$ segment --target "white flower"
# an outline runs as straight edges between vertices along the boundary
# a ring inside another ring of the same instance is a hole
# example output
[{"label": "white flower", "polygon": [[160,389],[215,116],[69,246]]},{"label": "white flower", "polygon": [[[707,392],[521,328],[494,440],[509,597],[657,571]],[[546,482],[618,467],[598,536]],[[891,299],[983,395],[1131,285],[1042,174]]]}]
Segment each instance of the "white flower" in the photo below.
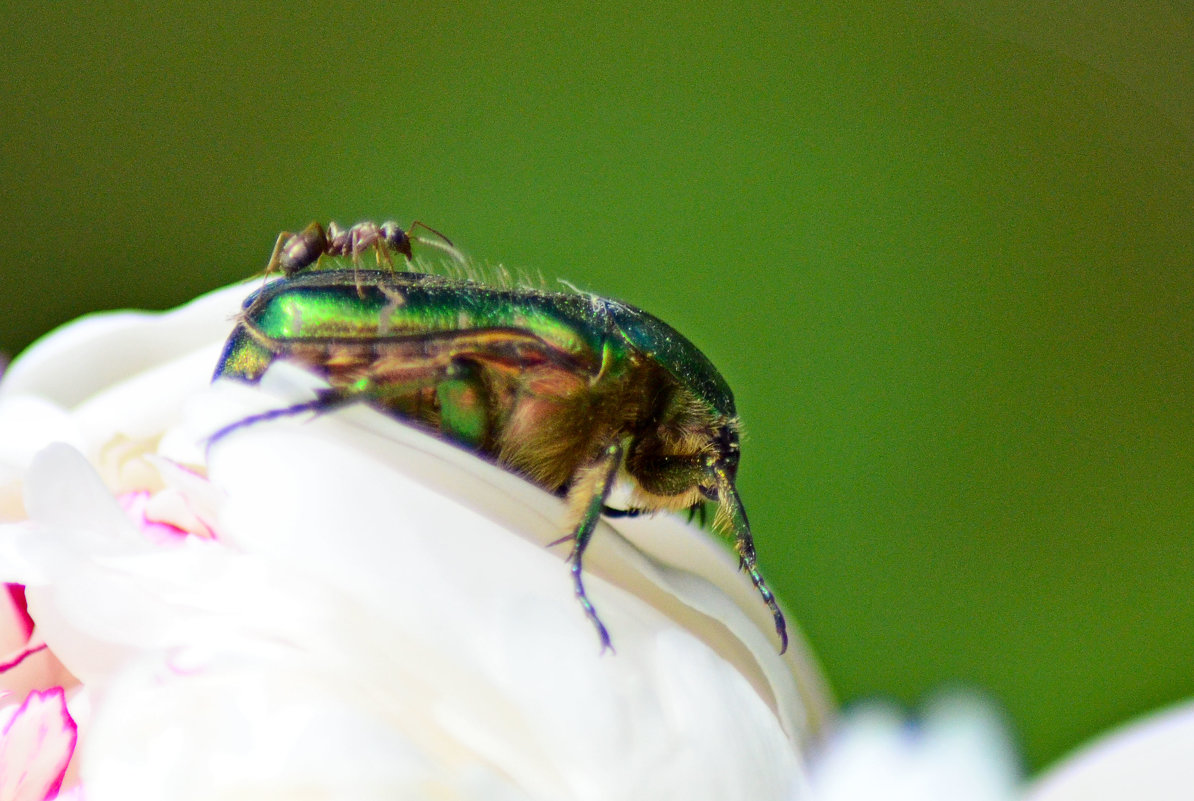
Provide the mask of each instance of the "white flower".
[{"label": "white flower", "polygon": [[1050,771],[1029,790],[1025,801],[1117,801],[1122,798],[1137,801],[1186,801],[1194,796],[1194,702],[1188,702],[1114,730],[1085,747]]},{"label": "white flower", "polygon": [[[617,655],[600,655],[595,633],[574,600],[561,549],[545,547],[561,535],[562,502],[517,477],[363,406],[245,426],[206,449],[206,436],[230,422],[309,397],[315,378],[282,364],[258,387],[209,379],[246,287],[233,287],[165,315],[120,314],[88,318],[51,335],[16,362],[0,384],[0,517],[15,521],[0,527],[0,580],[24,586],[35,634],[64,669],[39,687],[64,686],[80,732],[75,768],[87,801],[196,798],[779,799],[805,795],[804,748],[828,709],[824,689],[798,639],[784,657],[776,653],[770,616],[724,546],[670,517],[602,522],[586,555],[587,587],[614,639]],[[0,707],[24,701],[16,691]]]},{"label": "white flower", "polygon": [[58,794],[66,774],[77,737],[77,728],[67,709],[64,690],[58,687],[49,690],[29,692],[19,705],[10,705],[0,708],[0,798],[17,800],[52,798]]},{"label": "white flower", "polygon": [[1094,801],[1186,801],[1194,795],[1194,702],[1188,702],[1111,731],[1048,770],[1025,789],[1012,741],[995,707],[980,697],[952,694],[931,702],[917,719],[908,719],[894,706],[872,703],[856,706],[841,715],[824,743],[816,748],[811,764],[811,797],[817,801]]},{"label": "white flower", "polygon": [[918,720],[908,720],[893,706],[875,703],[860,705],[843,716],[814,761],[812,775],[813,797],[819,801],[1009,801],[1018,797],[1019,772],[1014,750],[1002,722],[991,705],[977,696],[954,694],[942,696],[927,705]]}]

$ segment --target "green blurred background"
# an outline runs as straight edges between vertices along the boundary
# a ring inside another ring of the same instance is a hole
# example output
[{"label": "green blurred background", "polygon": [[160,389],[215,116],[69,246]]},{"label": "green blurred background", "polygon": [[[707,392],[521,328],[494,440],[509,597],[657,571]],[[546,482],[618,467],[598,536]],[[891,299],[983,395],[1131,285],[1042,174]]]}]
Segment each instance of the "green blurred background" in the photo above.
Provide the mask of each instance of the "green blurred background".
[{"label": "green blurred background", "polygon": [[1003,704],[1035,768],[1107,726],[1193,692],[1194,366],[1194,11],[1188,2],[1120,4],[953,2],[740,7],[713,3],[556,4],[510,10],[410,4],[258,4],[234,14],[171,0],[152,4],[8,4],[1,13],[3,222],[1,348],[10,353],[78,313],[113,307],[165,308],[261,269],[277,232],[317,219],[418,218],[443,230],[473,256],[554,275],[650,309],[685,332],[719,364],[735,389],[749,432],[741,480],[768,575],[812,642],[842,700],[882,694],[910,703],[946,683],[983,687]]}]

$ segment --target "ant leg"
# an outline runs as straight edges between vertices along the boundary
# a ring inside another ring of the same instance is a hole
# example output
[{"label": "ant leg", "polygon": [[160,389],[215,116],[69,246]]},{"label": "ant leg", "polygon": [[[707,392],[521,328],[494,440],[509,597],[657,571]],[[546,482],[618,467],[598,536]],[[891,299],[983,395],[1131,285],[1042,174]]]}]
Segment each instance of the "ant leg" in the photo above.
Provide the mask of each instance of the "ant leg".
[{"label": "ant leg", "polygon": [[348,246],[350,251],[353,268],[354,282],[357,294],[359,299],[364,299],[364,294],[363,287],[361,281],[360,274],[361,252],[371,245],[362,245],[361,224],[358,224],[349,229],[350,238]]},{"label": "ant leg", "polygon": [[394,270],[394,264],[388,248],[383,239],[378,239],[374,246],[376,253],[377,264],[380,267],[383,260],[392,273]]},{"label": "ant leg", "polygon": [[278,236],[268,262],[263,272],[263,286],[270,275],[277,271],[281,271],[280,260],[284,243],[294,236],[293,232],[285,231],[281,231]]},{"label": "ant leg", "polygon": [[298,233],[284,231],[280,233],[263,274],[263,283],[274,271],[279,271],[288,276],[319,261],[328,248],[328,240],[324,229],[320,223],[314,221]]},{"label": "ant leg", "polygon": [[294,234],[288,231],[283,231],[279,233],[264,272],[268,275],[276,270],[280,269],[280,257],[284,241],[293,236]]},{"label": "ant leg", "polygon": [[385,235],[384,223],[382,226],[376,226],[373,244],[375,251],[376,260],[379,268],[383,259],[391,272],[394,272],[394,266],[390,251],[390,247]]}]

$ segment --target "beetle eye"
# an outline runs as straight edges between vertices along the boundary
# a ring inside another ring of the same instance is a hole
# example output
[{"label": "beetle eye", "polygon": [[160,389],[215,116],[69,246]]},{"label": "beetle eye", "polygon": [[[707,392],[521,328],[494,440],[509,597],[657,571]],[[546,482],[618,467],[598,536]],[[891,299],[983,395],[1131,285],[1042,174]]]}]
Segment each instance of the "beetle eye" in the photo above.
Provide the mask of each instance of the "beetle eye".
[{"label": "beetle eye", "polygon": [[731,480],[735,479],[740,457],[740,439],[737,431],[727,425],[719,429],[716,440],[718,451],[718,456],[717,460],[724,468]]}]

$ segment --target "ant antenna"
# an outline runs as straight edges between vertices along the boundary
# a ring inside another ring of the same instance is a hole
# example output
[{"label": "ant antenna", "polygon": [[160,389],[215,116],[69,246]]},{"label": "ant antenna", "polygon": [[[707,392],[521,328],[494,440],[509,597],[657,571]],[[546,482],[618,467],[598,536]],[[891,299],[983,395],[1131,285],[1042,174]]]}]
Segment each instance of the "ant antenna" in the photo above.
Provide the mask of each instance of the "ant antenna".
[{"label": "ant antenna", "polygon": [[421,237],[411,237],[421,244],[437,248],[447,253],[458,263],[462,266],[467,267],[467,261],[461,252],[457,249],[449,238],[437,230],[417,220],[411,222],[407,230],[408,236],[417,226],[426,230],[442,241],[436,241]]}]

